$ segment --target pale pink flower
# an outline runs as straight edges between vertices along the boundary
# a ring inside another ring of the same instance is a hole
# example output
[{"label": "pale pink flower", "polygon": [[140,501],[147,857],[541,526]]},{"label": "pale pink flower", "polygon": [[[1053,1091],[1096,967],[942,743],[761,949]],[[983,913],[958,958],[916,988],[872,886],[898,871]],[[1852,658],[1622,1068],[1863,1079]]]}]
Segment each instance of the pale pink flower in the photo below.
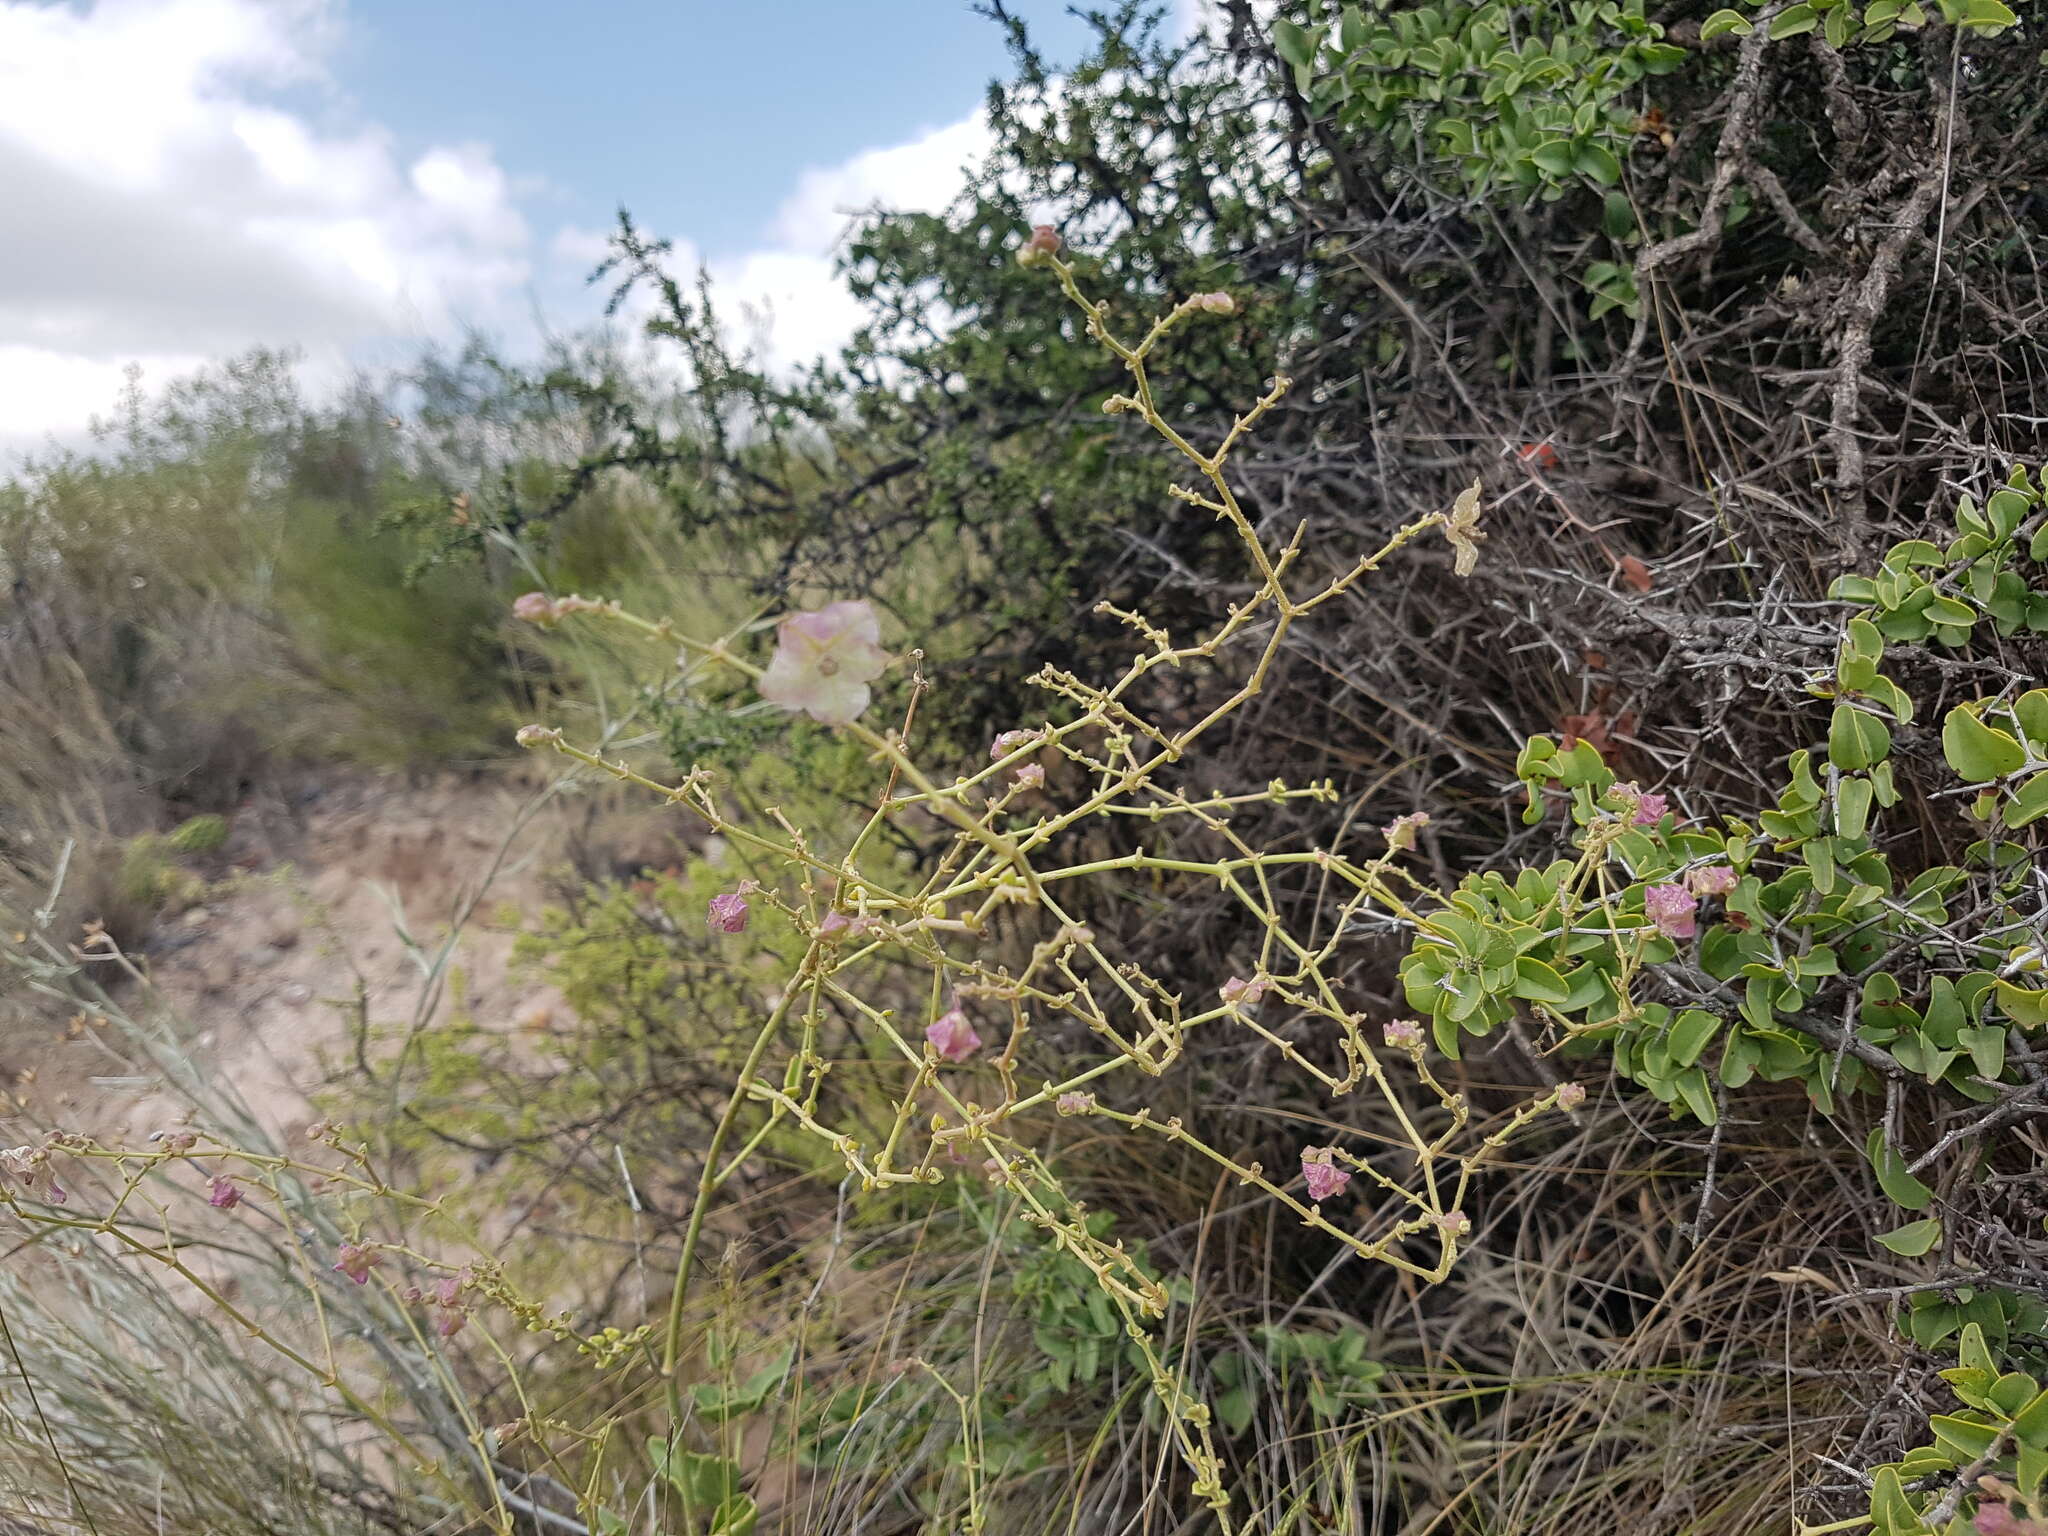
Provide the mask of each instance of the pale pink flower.
[{"label": "pale pink flower", "polygon": [[1058,1096],[1055,1101],[1055,1110],[1062,1115],[1078,1115],[1088,1113],[1095,1105],[1095,1099],[1092,1094],[1078,1091],[1069,1091]]},{"label": "pale pink flower", "polygon": [[242,1196],[240,1189],[232,1179],[222,1175],[214,1175],[209,1182],[208,1204],[214,1208],[226,1210],[235,1208],[241,1202]]},{"label": "pale pink flower", "polygon": [[1383,1039],[1389,1047],[1406,1050],[1421,1047],[1424,1037],[1422,1027],[1417,1021],[1409,1019],[1398,1019],[1387,1022],[1383,1028]]},{"label": "pale pink flower", "polygon": [[1310,1199],[1317,1203],[1342,1193],[1352,1178],[1351,1172],[1336,1165],[1332,1147],[1307,1147],[1301,1153],[1301,1168]]},{"label": "pale pink flower", "polygon": [[1724,897],[1736,886],[1738,876],[1731,866],[1724,864],[1713,864],[1692,869],[1687,876],[1687,884],[1698,897]]},{"label": "pale pink flower", "polygon": [[1668,811],[1668,800],[1663,794],[1643,793],[1636,800],[1631,824],[1635,826],[1655,826]]},{"label": "pale pink flower", "polygon": [[512,603],[512,613],[516,618],[545,627],[551,625],[558,617],[557,607],[554,601],[541,592],[533,591],[521,595]]},{"label": "pale pink flower", "polygon": [[465,1326],[468,1320],[467,1312],[458,1309],[436,1309],[439,1313],[435,1326],[435,1331],[441,1338],[446,1339],[451,1337]]},{"label": "pale pink flower", "polygon": [[1467,1235],[1471,1230],[1471,1220],[1460,1210],[1454,1210],[1436,1215],[1434,1220],[1440,1231],[1448,1236],[1455,1237]]},{"label": "pale pink flower", "polygon": [[436,1283],[434,1292],[435,1304],[444,1308],[456,1307],[466,1279],[464,1272],[456,1272],[442,1276]]},{"label": "pale pink flower", "polygon": [[983,1042],[962,1010],[955,1006],[926,1028],[925,1038],[943,1060],[954,1063],[962,1062],[972,1055]]},{"label": "pale pink flower", "polygon": [[1208,313],[1227,316],[1234,313],[1236,306],[1233,297],[1226,291],[1214,291],[1192,295],[1191,303],[1197,308]]},{"label": "pale pink flower", "polygon": [[991,761],[998,760],[1026,744],[1040,740],[1043,733],[1037,730],[1013,729],[999,734],[992,742],[989,754]]},{"label": "pale pink flower", "polygon": [[1408,851],[1416,847],[1418,830],[1429,824],[1430,818],[1426,812],[1414,812],[1399,817],[1382,828],[1390,852]]},{"label": "pale pink flower", "polygon": [[1662,884],[1649,887],[1644,894],[1645,914],[1665,936],[1674,939],[1687,939],[1696,936],[1697,898],[1683,886],[1675,884]]},{"label": "pale pink flower", "polygon": [[2030,1525],[2021,1521],[2013,1514],[2009,1505],[2001,1501],[1986,1500],[1979,1503],[1973,1521],[1973,1528],[1978,1536],[2024,1536],[2030,1529]]},{"label": "pale pink flower", "polygon": [[846,725],[857,719],[871,701],[871,682],[884,671],[890,656],[881,646],[879,619],[867,601],[841,601],[815,611],[789,614],[779,622],[776,652],[760,683],[761,696],[782,708],[806,714],[823,724]]},{"label": "pale pink flower", "polygon": [[1582,1106],[1586,1098],[1586,1088],[1578,1082],[1565,1082],[1558,1087],[1556,1102],[1561,1109],[1572,1111]]},{"label": "pale pink flower", "polygon": [[68,1198],[66,1191],[56,1183],[48,1152],[43,1149],[24,1145],[11,1149],[0,1149],[0,1175],[17,1184],[32,1198],[50,1204],[64,1204]]},{"label": "pale pink flower", "polygon": [[1263,976],[1248,981],[1233,975],[1219,989],[1223,1001],[1230,1005],[1252,1006],[1261,1001],[1272,985],[1271,978]]},{"label": "pale pink flower", "polygon": [[732,934],[744,932],[749,920],[749,906],[743,895],[735,891],[714,895],[708,902],[708,926],[715,931]]},{"label": "pale pink flower", "polygon": [[383,1262],[383,1253],[372,1246],[344,1243],[337,1249],[337,1261],[331,1268],[336,1272],[342,1273],[358,1285],[366,1283],[370,1270]]},{"label": "pale pink flower", "polygon": [[1038,789],[1043,787],[1045,782],[1045,770],[1039,763],[1029,763],[1017,769],[1014,775],[1014,784],[1021,789]]}]

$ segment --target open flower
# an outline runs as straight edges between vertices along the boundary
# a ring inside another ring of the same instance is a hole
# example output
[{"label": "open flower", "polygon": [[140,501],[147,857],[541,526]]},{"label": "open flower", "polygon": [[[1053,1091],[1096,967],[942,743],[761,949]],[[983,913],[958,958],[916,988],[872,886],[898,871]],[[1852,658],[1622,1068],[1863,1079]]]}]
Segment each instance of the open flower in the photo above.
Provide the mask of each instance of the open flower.
[{"label": "open flower", "polygon": [[761,696],[782,708],[806,714],[822,724],[851,724],[867,707],[871,698],[870,683],[884,671],[890,657],[880,644],[879,619],[867,601],[841,601],[818,610],[787,615],[779,622],[776,652],[760,683]]},{"label": "open flower", "polygon": [[1643,793],[1637,798],[1631,824],[1635,826],[1655,826],[1668,811],[1668,800],[1663,794]]},{"label": "open flower", "polygon": [[367,1282],[370,1270],[383,1262],[382,1252],[374,1247],[352,1243],[344,1243],[337,1249],[337,1260],[331,1268],[336,1272],[342,1273],[359,1286]]},{"label": "open flower", "polygon": [[1569,1111],[1575,1111],[1584,1104],[1586,1097],[1586,1088],[1578,1082],[1566,1082],[1558,1086],[1556,1100],[1559,1108]]},{"label": "open flower", "polygon": [[242,1194],[237,1184],[231,1179],[223,1175],[214,1175],[209,1182],[208,1204],[212,1207],[225,1210],[233,1209],[241,1202]]},{"label": "open flower", "polygon": [[744,931],[749,921],[749,906],[742,893],[736,891],[716,894],[709,899],[707,923],[713,931],[736,934]]},{"label": "open flower", "polygon": [[1336,1165],[1333,1160],[1334,1150],[1328,1147],[1310,1147],[1302,1149],[1301,1162],[1302,1172],[1310,1199],[1317,1203],[1342,1193],[1352,1178],[1351,1172]]},{"label": "open flower", "polygon": [[1685,886],[1676,884],[1660,884],[1647,888],[1644,900],[1645,914],[1665,936],[1674,939],[1690,939],[1697,933],[1697,898]]},{"label": "open flower", "polygon": [[532,591],[521,595],[512,603],[512,611],[515,618],[543,626],[551,625],[558,616],[555,602],[540,591]]},{"label": "open flower", "polygon": [[992,741],[989,754],[991,761],[998,760],[1022,746],[1040,740],[1043,734],[1040,730],[1024,729],[1012,729],[998,734]]},{"label": "open flower", "polygon": [[1020,266],[1030,267],[1039,265],[1060,252],[1063,242],[1057,230],[1049,224],[1034,225],[1032,233],[1018,250],[1017,259]]},{"label": "open flower", "polygon": [[1071,1091],[1060,1094],[1055,1100],[1055,1111],[1064,1116],[1087,1114],[1095,1106],[1095,1099],[1092,1094],[1078,1091]]},{"label": "open flower", "polygon": [[925,1037],[941,1058],[949,1062],[957,1063],[965,1060],[981,1046],[982,1041],[963,1011],[955,1006],[925,1029]]},{"label": "open flower", "polygon": [[1046,780],[1043,766],[1037,763],[1028,763],[1017,769],[1013,777],[1014,783],[1018,789],[1042,789]]}]

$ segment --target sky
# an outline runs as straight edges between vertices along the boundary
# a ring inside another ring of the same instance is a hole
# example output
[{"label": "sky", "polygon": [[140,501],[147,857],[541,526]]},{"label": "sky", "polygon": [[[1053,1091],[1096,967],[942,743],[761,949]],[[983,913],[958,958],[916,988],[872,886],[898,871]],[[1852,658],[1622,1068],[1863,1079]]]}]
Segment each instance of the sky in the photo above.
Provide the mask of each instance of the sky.
[{"label": "sky", "polygon": [[[766,320],[770,361],[788,364],[833,347],[859,318],[831,274],[833,250],[860,209],[944,207],[986,142],[978,106],[1007,59],[999,29],[954,0],[0,0],[0,338],[0,457],[79,437],[92,416],[111,410],[133,365],[147,387],[256,345],[297,347],[310,385],[414,357],[422,345],[478,330],[511,344],[595,321],[603,299],[582,283],[622,202],[646,231],[674,239],[681,264],[707,263],[721,292]],[[1008,0],[1055,62],[1075,56],[1087,34],[1059,0]],[[1176,0],[1176,15],[1190,18],[1200,0]]]}]

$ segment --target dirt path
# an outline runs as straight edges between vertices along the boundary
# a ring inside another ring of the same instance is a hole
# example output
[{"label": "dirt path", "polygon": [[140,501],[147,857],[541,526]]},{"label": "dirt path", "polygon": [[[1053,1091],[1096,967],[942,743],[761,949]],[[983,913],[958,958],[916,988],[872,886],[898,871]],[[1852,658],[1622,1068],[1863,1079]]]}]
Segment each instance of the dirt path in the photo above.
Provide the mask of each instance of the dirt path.
[{"label": "dirt path", "polygon": [[[676,862],[673,821],[601,799],[556,797],[534,810],[536,785],[449,777],[422,784],[393,777],[336,774],[242,808],[230,821],[229,840],[205,872],[217,876],[206,902],[164,922],[139,957],[203,1069],[221,1073],[272,1132],[289,1136],[311,1119],[306,1096],[323,1078],[323,1064],[350,1051],[359,998],[372,1020],[386,1023],[414,1017],[432,960],[455,924],[463,924],[447,965],[462,974],[464,1007],[487,1028],[543,1025],[559,1001],[549,990],[512,973],[512,928],[491,918],[506,907],[531,915],[572,861],[587,874]],[[49,1042],[9,1042],[23,1096],[50,1120],[116,1143],[133,1143],[175,1123],[180,1108],[149,1071],[130,1066],[85,1018]]]}]

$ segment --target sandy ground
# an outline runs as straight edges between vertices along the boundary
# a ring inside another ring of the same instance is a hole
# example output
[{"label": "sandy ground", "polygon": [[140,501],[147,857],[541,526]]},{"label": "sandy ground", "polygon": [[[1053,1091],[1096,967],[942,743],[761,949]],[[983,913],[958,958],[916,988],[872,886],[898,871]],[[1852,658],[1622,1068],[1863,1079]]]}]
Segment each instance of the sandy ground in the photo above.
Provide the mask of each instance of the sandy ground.
[{"label": "sandy ground", "polygon": [[[449,966],[462,972],[466,1008],[486,1027],[543,1027],[558,1003],[551,991],[511,972],[512,930],[493,916],[508,907],[529,915],[543,903],[548,882],[568,874],[630,874],[645,864],[664,868],[682,857],[674,816],[601,798],[553,798],[535,810],[536,785],[447,777],[423,783],[392,777],[336,774],[246,805],[230,818],[230,837],[219,853],[194,865],[211,883],[205,902],[164,920],[136,958],[201,1069],[220,1074],[271,1132],[290,1137],[312,1118],[306,1102],[330,1062],[349,1052],[360,999],[378,1022],[413,1018],[426,984],[423,969],[457,928]],[[123,1059],[119,1041],[85,1014],[48,1037],[0,1041],[0,1066],[38,1117],[115,1144],[136,1142],[175,1123],[178,1110],[151,1071]],[[125,1007],[149,1006],[132,984],[118,992]]]}]

